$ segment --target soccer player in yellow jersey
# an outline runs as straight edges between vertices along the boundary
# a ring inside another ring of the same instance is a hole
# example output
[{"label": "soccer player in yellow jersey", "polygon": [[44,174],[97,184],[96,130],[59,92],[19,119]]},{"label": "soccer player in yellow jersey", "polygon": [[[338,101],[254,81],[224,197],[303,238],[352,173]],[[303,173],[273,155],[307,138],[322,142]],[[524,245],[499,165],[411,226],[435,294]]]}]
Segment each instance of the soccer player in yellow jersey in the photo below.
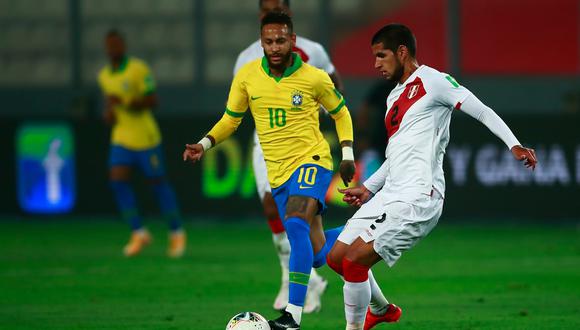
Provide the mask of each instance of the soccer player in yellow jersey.
[{"label": "soccer player in yellow jersey", "polygon": [[299,56],[291,51],[296,41],[291,18],[283,12],[271,12],[261,20],[261,41],[265,56],[242,67],[233,79],[225,113],[221,119],[199,143],[187,145],[183,155],[184,160],[198,161],[208,149],[229,137],[237,128],[249,106],[253,116],[266,163],[269,182],[280,214],[284,216],[284,224],[291,246],[289,269],[289,303],[280,318],[269,322],[272,329],[299,329],[311,268],[325,265],[326,255],[336,239],[336,235],[325,236],[320,215],[326,208],[325,197],[332,175],[332,160],[329,146],[319,129],[319,106],[324,106],[335,121],[337,133],[343,150],[343,157],[340,167],[340,173],[345,185],[353,179],[354,169],[352,122],[343,97],[336,89],[327,73],[303,62]]},{"label": "soccer player in yellow jersey", "polygon": [[141,60],[126,55],[124,38],[117,30],[111,30],[106,35],[105,44],[110,63],[101,70],[98,76],[98,81],[105,97],[105,119],[112,127],[110,154],[109,162],[111,187],[115,194],[116,201],[124,218],[129,222],[132,230],[130,240],[124,248],[124,254],[129,257],[137,254],[152,240],[149,232],[144,228],[137,209],[134,193],[129,183],[133,168],[139,168],[153,188],[163,214],[168,219],[170,226],[170,241],[168,251],[169,257],[181,257],[185,251],[186,241],[185,233],[182,228],[181,219],[173,190],[166,179],[161,146],[161,135],[151,110],[158,105],[154,79],[147,65]]}]

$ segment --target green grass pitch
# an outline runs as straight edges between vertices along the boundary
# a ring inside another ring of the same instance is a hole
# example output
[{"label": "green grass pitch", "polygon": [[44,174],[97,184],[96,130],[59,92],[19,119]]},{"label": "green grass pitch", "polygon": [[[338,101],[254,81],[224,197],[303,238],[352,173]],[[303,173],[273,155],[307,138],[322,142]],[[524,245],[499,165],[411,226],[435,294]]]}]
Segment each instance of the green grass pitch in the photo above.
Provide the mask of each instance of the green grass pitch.
[{"label": "green grass pitch", "polygon": [[[188,222],[189,245],[187,255],[182,260],[170,260],[165,255],[167,234],[162,223],[154,220],[150,227],[154,235],[154,243],[140,256],[130,260],[121,256],[121,249],[129,232],[124,224],[108,219],[28,219],[3,219],[0,223],[0,329],[224,329],[229,318],[240,311],[256,311],[271,319],[278,314],[270,308],[279,284],[279,269],[266,225],[258,222]],[[580,329],[580,230],[572,224],[563,226],[525,225],[520,222],[512,225],[458,225],[440,224],[431,235],[406,254],[392,270],[379,263],[373,270],[388,299],[403,307],[403,317],[398,324],[381,325],[376,329]],[[325,266],[321,271],[330,283],[324,298],[322,312],[303,317],[303,329],[344,329],[341,280]]]}]

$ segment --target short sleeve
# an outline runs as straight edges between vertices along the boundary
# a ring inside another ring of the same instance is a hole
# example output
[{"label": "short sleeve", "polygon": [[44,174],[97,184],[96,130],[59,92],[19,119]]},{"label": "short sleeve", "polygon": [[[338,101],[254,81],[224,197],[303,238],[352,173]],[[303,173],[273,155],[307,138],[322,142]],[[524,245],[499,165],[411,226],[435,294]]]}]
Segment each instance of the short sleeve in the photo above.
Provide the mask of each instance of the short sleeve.
[{"label": "short sleeve", "polygon": [[439,76],[435,85],[438,100],[444,105],[450,108],[458,108],[471,93],[468,89],[460,85],[452,76],[445,73],[439,73]]},{"label": "short sleeve", "polygon": [[138,68],[136,72],[136,77],[135,77],[137,84],[137,88],[140,95],[149,95],[154,93],[156,89],[156,83],[149,67],[143,62]]},{"label": "short sleeve", "polygon": [[338,113],[342,109],[345,104],[344,98],[341,94],[336,88],[330,78],[328,74],[319,71],[320,73],[320,78],[316,84],[314,88],[315,97],[322,106],[332,115]]},{"label": "short sleeve", "polygon": [[246,70],[244,69],[237,73],[234,78],[231,85],[226,108],[226,112],[230,115],[234,117],[242,117],[246,111],[248,107],[248,96],[244,79],[245,74]]}]

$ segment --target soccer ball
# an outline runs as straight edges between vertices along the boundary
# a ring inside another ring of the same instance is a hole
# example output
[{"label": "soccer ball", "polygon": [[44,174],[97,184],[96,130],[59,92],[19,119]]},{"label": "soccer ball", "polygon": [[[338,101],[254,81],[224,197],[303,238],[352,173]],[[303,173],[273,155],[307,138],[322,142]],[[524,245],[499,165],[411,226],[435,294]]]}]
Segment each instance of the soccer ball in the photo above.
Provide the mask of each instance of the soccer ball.
[{"label": "soccer ball", "polygon": [[241,312],[233,317],[228,323],[225,330],[271,330],[267,320],[261,315],[255,312]]}]

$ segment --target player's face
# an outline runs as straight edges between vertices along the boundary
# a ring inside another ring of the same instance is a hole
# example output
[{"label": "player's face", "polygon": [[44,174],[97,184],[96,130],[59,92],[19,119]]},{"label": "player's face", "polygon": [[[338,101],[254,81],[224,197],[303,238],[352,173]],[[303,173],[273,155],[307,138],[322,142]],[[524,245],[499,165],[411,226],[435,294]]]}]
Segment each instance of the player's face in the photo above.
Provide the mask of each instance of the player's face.
[{"label": "player's face", "polygon": [[385,49],[383,43],[378,43],[371,46],[372,52],[375,57],[375,67],[387,80],[394,81],[399,81],[403,75],[404,70],[403,66],[401,62],[395,53],[391,50]]},{"label": "player's face", "polygon": [[261,43],[270,68],[282,70],[290,65],[290,59],[296,38],[295,34],[290,32],[288,28],[285,24],[267,24],[262,28],[261,35]]},{"label": "player's face", "polygon": [[289,13],[289,8],[285,5],[284,4],[282,0],[264,0],[261,2],[260,9],[260,20],[262,20],[265,15],[273,11],[283,11]]},{"label": "player's face", "polygon": [[125,55],[125,44],[122,38],[118,36],[113,35],[106,38],[105,45],[106,51],[108,56],[111,61],[118,61],[122,59]]}]

